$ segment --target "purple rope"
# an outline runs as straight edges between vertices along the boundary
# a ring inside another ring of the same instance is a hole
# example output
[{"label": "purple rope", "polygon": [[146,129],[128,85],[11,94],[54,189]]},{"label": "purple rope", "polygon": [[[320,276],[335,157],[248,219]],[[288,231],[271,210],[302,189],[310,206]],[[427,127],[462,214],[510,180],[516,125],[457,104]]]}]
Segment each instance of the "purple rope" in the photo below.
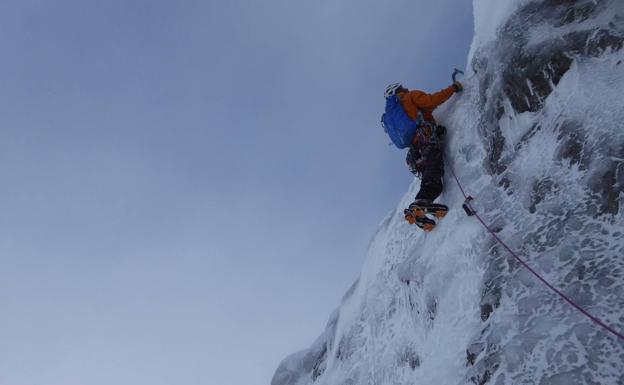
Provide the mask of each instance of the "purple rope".
[{"label": "purple rope", "polygon": [[519,262],[537,278],[549,288],[557,294],[564,300],[592,321],[605,329],[620,339],[624,341],[624,335],[618,332],[590,313],[577,304],[542,277],[522,259],[501,239],[497,235],[476,212],[472,207],[464,190],[451,165],[449,165],[450,170],[465,199],[468,206],[472,211],[474,215],[484,227],[508,252]]}]

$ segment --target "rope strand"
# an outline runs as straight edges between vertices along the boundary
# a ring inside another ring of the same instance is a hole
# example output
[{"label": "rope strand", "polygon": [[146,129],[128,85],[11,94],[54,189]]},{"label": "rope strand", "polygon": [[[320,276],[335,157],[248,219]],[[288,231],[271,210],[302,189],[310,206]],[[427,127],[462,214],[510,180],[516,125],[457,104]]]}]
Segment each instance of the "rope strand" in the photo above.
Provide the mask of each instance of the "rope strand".
[{"label": "rope strand", "polygon": [[551,284],[532,268],[497,235],[492,229],[473,208],[464,189],[456,175],[452,166],[447,162],[454,178],[465,199],[468,206],[482,225],[494,238],[501,245],[520,263],[538,279],[565,301],[591,320],[591,321],[600,326],[624,342],[624,335],[611,327],[598,318],[592,315]]}]

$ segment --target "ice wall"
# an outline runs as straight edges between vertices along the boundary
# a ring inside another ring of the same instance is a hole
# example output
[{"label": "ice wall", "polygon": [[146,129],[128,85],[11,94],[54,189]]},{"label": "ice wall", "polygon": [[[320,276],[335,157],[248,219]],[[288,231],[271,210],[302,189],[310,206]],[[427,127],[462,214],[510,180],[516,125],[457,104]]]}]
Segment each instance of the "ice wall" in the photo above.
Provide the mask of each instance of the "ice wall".
[{"label": "ice wall", "polygon": [[416,195],[419,183],[416,179],[395,210],[389,213],[372,239],[361,274],[330,319],[326,329],[310,348],[286,358],[277,370],[271,385],[312,384],[516,384],[624,384],[624,343],[609,335],[552,293],[509,256],[474,218],[467,217],[461,209],[462,195],[448,172],[452,166],[468,193],[476,197],[475,207],[502,238],[548,280],[583,307],[620,331],[624,331],[624,225],[622,210],[624,183],[624,50],[624,2],[617,0],[581,0],[505,1],[475,0],[475,35],[464,80],[466,91],[450,100],[437,114],[437,119],[449,129],[446,187],[440,199],[452,208],[433,233],[425,234],[403,221],[402,211]]}]

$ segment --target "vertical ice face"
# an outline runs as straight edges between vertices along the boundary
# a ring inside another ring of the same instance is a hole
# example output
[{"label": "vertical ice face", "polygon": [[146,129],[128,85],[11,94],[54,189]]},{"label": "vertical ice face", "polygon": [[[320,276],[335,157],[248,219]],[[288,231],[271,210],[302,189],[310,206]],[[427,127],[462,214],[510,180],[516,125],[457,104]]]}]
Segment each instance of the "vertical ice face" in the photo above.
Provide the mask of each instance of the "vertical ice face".
[{"label": "vertical ice face", "polygon": [[[547,279],[585,309],[620,331],[624,331],[624,128],[624,3],[620,0],[575,0],[505,1],[475,0],[476,33],[468,62],[464,95],[454,97],[436,114],[439,121],[450,129],[446,152],[450,163],[468,192],[477,198],[475,207],[505,241]],[[466,217],[461,208],[463,197],[449,174],[441,200],[452,208],[433,233],[425,234],[404,222],[401,211],[413,198],[420,183],[416,180],[395,210],[388,214],[373,238],[360,276],[329,321],[326,330],[310,348],[286,358],[278,368],[271,385],[342,384],[624,384],[624,343],[606,333],[551,292],[510,257],[474,219]]]}]

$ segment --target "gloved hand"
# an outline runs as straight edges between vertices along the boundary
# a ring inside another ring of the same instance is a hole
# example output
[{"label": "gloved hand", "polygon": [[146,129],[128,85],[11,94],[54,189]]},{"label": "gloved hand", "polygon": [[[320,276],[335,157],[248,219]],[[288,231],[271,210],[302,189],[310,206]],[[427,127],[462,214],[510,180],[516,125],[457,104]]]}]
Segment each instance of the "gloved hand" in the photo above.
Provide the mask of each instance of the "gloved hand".
[{"label": "gloved hand", "polygon": [[459,81],[455,81],[452,85],[453,89],[454,87],[455,92],[462,92],[463,90],[463,86]]}]

